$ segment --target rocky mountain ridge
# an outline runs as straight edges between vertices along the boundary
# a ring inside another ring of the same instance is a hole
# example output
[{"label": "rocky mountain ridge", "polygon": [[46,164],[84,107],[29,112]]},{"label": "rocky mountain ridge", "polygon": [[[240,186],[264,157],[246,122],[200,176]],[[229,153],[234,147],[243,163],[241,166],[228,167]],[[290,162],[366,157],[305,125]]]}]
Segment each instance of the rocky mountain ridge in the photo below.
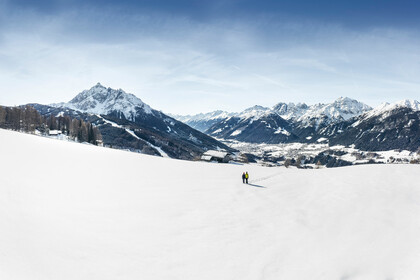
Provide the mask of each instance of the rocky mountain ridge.
[{"label": "rocky mountain ridge", "polygon": [[43,115],[47,116],[51,115],[58,116],[68,115],[89,121],[97,125],[103,137],[104,145],[123,149],[127,149],[148,154],[193,160],[209,149],[217,149],[232,150],[231,148],[209,136],[159,111],[155,110],[135,96],[120,89],[106,88],[99,83],[88,90],[84,90],[69,102],[46,105],[36,104],[30,104]]},{"label": "rocky mountain ridge", "polygon": [[52,107],[63,107],[87,113],[103,115],[122,115],[126,120],[135,121],[136,116],[140,113],[149,114],[153,113],[151,108],[140,99],[134,95],[126,92],[121,89],[116,90],[111,88],[107,88],[98,83],[95,86],[88,90],[84,90],[67,103],[63,103],[51,104]]},{"label": "rocky mountain ridge", "polygon": [[349,119],[371,110],[371,107],[356,100],[345,97],[341,97],[331,103],[325,104],[321,103],[310,105],[303,103],[279,103],[270,108],[257,105],[244,110],[244,111],[237,113],[222,111],[216,111],[204,114],[199,114],[191,116],[186,116],[174,115],[174,117],[204,132],[211,127],[201,124],[206,123],[210,120],[225,121],[229,118],[233,117],[243,119],[253,118],[254,120],[272,114],[276,114],[282,118],[291,122],[299,124],[300,127],[306,127],[311,126],[316,128],[316,130],[331,123],[334,123]]},{"label": "rocky mountain ridge", "polygon": [[[203,132],[217,138],[229,140],[234,140],[258,144],[262,143],[273,144],[298,142],[303,143],[317,143],[321,141],[326,141],[336,145],[355,145],[362,149],[377,151],[391,149],[407,149],[414,151],[420,147],[419,124],[419,118],[420,102],[413,100],[403,100],[393,104],[385,103],[373,108],[356,100],[345,97],[341,97],[330,104],[317,104],[309,106],[303,103],[279,103],[271,108],[256,106],[250,108],[240,113],[234,113],[212,114],[221,117]],[[200,118],[195,115],[193,126],[200,124]]]},{"label": "rocky mountain ridge", "polygon": [[[354,99],[340,97],[332,103],[309,105],[302,103],[279,103],[270,108],[256,105],[239,113],[219,111],[191,116],[176,116],[178,120],[152,108],[137,97],[120,89],[106,88],[99,83],[90,89],[81,92],[68,102],[48,105],[32,104],[43,116],[58,116],[69,115],[96,124],[102,133],[105,145],[150,154],[182,159],[195,159],[208,149],[223,149],[233,151],[225,140],[232,140],[246,143],[263,144],[300,143],[311,144],[325,143],[331,145],[341,145],[367,151],[381,151],[393,149],[404,149],[416,152],[420,146],[420,102],[405,100],[392,104],[385,103],[374,109]],[[201,133],[193,128],[201,129]]]}]

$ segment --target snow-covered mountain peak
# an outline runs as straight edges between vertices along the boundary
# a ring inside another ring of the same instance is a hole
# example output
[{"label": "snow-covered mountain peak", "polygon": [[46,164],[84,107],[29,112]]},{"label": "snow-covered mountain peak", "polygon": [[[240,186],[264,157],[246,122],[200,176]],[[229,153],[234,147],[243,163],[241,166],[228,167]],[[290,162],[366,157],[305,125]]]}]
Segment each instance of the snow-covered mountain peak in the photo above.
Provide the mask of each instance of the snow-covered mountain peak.
[{"label": "snow-covered mountain peak", "polygon": [[340,97],[332,103],[321,107],[320,112],[333,119],[338,119],[343,118],[341,119],[347,120],[351,118],[362,114],[373,109],[369,106],[356,100],[346,97]]},{"label": "snow-covered mountain peak", "polygon": [[52,104],[54,106],[67,107],[84,112],[95,114],[109,114],[113,112],[124,115],[125,118],[129,120],[134,120],[139,113],[152,114],[152,109],[140,99],[134,95],[126,92],[121,89],[116,90],[109,87],[105,88],[102,84],[98,83],[88,90],[85,90],[80,93],[70,101],[68,103]]},{"label": "snow-covered mountain peak", "polygon": [[180,121],[185,123],[200,122],[217,121],[215,120],[224,119],[232,116],[236,114],[234,113],[230,113],[225,111],[219,110],[218,110],[206,113],[201,113],[194,115],[185,115],[167,114],[170,116]]},{"label": "snow-covered mountain peak", "polygon": [[406,99],[407,100],[402,100],[396,103],[395,104],[396,107],[404,107],[409,108],[415,111],[419,111],[420,109],[420,102],[416,100],[412,100]]},{"label": "snow-covered mountain peak", "polygon": [[246,109],[238,115],[240,116],[238,117],[247,119],[248,118],[258,118],[266,115],[272,112],[270,108],[265,107],[258,105],[256,105],[254,106]]},{"label": "snow-covered mountain peak", "polygon": [[296,103],[298,104],[292,103],[287,103],[289,104],[283,103],[279,103],[274,106],[273,106],[272,110],[278,114],[285,119],[293,119],[297,118],[301,116],[308,110],[309,106],[304,103]]},{"label": "snow-covered mountain peak", "polygon": [[340,96],[342,97],[336,98],[338,99],[333,102],[336,103],[340,103],[340,104],[352,102],[357,101],[357,100],[352,99],[348,97],[344,97]]},{"label": "snow-covered mountain peak", "polygon": [[407,108],[411,109],[415,111],[419,111],[420,109],[420,102],[419,102],[415,100],[410,100],[406,99],[393,103],[383,103],[377,107],[373,110],[372,109],[372,114],[379,114],[401,108]]},{"label": "snow-covered mountain peak", "polygon": [[290,103],[279,103],[273,107],[273,111],[277,112],[282,117],[285,119],[291,119],[300,122],[304,125],[312,124],[314,119],[323,120],[326,122],[333,122],[342,120],[346,120],[364,113],[372,109],[372,108],[365,104],[353,99],[346,97],[341,97],[331,103],[324,104],[320,103],[309,106],[304,103],[296,103],[298,104]]},{"label": "snow-covered mountain peak", "polygon": [[259,112],[269,110],[269,108],[258,105],[257,105],[250,107],[244,110],[243,112]]},{"label": "snow-covered mountain peak", "polygon": [[410,100],[406,99],[391,104],[387,102],[383,103],[376,107],[372,110],[363,115],[363,119],[371,118],[372,117],[382,115],[386,116],[392,112],[394,110],[403,108],[407,108],[411,109],[415,111],[420,111],[420,102],[416,100]]},{"label": "snow-covered mountain peak", "polygon": [[367,105],[356,100],[346,97],[341,97],[331,103],[326,104],[320,103],[309,106],[304,103],[279,103],[270,108],[257,105],[246,109],[239,113],[229,113],[222,111],[217,111],[205,114],[200,114],[192,116],[177,116],[178,119],[196,127],[203,123],[208,123],[209,120],[228,120],[233,117],[245,120],[251,119],[254,121],[268,116],[274,114],[302,128],[313,126],[317,129],[326,125],[346,120],[364,113],[372,109]]},{"label": "snow-covered mountain peak", "polygon": [[188,116],[190,117],[190,120],[209,120],[225,118],[231,116],[232,114],[225,111],[220,110],[216,110],[218,111],[215,111],[207,113],[201,113],[197,115],[192,116]]}]

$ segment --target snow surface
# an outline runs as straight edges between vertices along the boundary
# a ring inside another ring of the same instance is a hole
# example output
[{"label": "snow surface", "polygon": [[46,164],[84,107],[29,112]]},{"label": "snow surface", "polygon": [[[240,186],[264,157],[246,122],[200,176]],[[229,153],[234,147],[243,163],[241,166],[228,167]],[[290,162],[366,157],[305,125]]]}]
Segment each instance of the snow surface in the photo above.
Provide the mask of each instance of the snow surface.
[{"label": "snow surface", "polygon": [[289,132],[285,129],[280,127],[273,133],[276,134],[283,134],[289,136],[291,135],[290,132]]},{"label": "snow surface", "polygon": [[[231,134],[230,136],[236,136],[242,133],[242,130],[236,130],[232,133]],[[216,133],[215,131],[214,133]]]},{"label": "snow surface", "polygon": [[[420,279],[420,165],[370,165],[331,169],[307,170],[182,161],[133,153],[0,130],[0,171],[0,279],[70,279],[74,280],[117,279],[276,279],[299,280],[306,279],[333,280],[342,279]],[[244,170],[250,173],[250,185],[241,184],[241,175]]]}]

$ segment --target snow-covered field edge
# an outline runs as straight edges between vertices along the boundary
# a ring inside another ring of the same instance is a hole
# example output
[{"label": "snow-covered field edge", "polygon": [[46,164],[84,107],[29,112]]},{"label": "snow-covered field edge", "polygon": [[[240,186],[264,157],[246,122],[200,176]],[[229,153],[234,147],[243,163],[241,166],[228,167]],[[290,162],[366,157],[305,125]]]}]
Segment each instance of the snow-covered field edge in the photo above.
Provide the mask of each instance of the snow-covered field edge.
[{"label": "snow-covered field edge", "polygon": [[[254,165],[237,165],[184,161],[145,155],[63,141],[59,141],[0,129],[0,279],[7,279],[195,279],[323,279],[397,279],[408,280],[420,278],[420,219],[419,165],[368,165],[316,170],[305,170],[280,167],[270,168]],[[250,185],[243,184],[241,178],[243,170],[250,173]]]}]

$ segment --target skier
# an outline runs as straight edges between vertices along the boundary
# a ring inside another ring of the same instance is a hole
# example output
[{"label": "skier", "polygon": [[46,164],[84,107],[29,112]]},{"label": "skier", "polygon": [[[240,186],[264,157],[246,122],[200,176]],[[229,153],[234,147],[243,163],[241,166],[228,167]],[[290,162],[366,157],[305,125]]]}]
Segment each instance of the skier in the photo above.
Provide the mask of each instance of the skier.
[{"label": "skier", "polygon": [[248,184],[249,175],[247,171],[245,174],[246,184]]},{"label": "skier", "polygon": [[243,183],[247,182],[246,181],[246,176],[245,172],[243,172],[242,177]]}]

